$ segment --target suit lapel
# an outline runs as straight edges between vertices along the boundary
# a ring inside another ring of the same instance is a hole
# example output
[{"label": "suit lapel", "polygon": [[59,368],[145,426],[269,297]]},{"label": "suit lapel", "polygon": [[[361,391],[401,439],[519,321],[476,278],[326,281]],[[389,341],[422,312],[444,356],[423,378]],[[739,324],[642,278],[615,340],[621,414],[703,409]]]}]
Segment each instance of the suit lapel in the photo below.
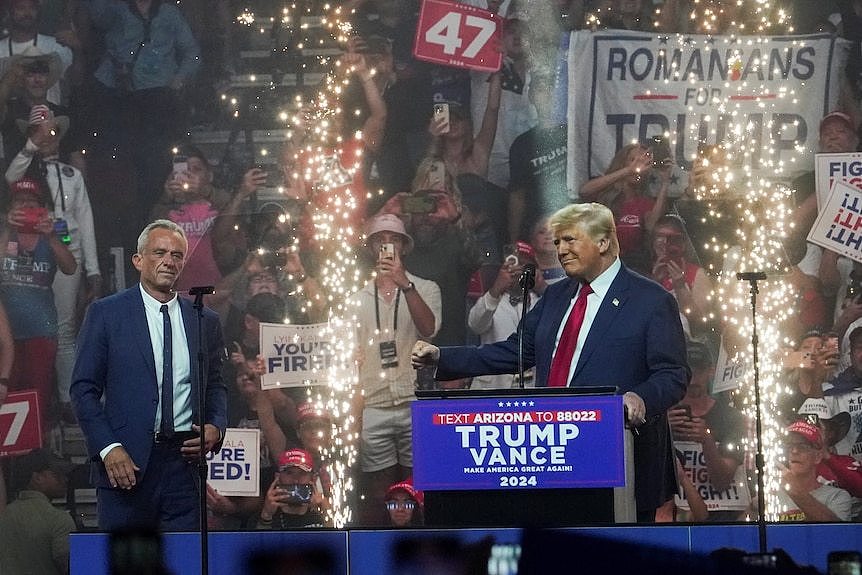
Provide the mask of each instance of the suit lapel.
[{"label": "suit lapel", "polygon": [[155,362],[152,343],[150,337],[149,326],[147,322],[146,313],[139,285],[129,289],[129,297],[132,303],[129,307],[131,310],[130,316],[131,328],[130,330],[149,370],[153,377],[153,382],[157,381],[156,379]]},{"label": "suit lapel", "polygon": [[592,323],[579,358],[572,380],[576,380],[590,356],[603,340],[606,333],[617,317],[624,305],[629,293],[629,274],[623,266],[618,273],[604,298],[595,318]]},{"label": "suit lapel", "polygon": [[556,318],[552,333],[555,339],[557,331],[558,332],[564,316],[576,293],[579,285],[579,281],[568,277],[565,281],[569,284],[561,291],[561,295],[550,302],[551,306],[547,311],[548,317]]},{"label": "suit lapel", "polygon": [[535,342],[543,342],[535,345],[536,361],[536,380],[540,382],[547,382],[548,375],[552,361],[556,343],[556,337],[565,314],[577,289],[579,282],[571,278],[567,278],[549,287],[542,299],[543,311],[535,331]]}]

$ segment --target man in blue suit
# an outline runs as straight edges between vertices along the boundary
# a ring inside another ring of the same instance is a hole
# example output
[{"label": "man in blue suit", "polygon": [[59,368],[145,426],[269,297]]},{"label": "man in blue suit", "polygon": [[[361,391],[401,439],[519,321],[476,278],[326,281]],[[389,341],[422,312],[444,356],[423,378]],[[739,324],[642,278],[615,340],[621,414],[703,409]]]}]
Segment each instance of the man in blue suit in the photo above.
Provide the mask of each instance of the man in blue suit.
[{"label": "man in blue suit", "polygon": [[[197,328],[197,313],[190,301],[178,297],[172,288],[183,269],[188,245],[183,229],[169,220],[155,220],[141,232],[132,262],[140,274],[140,284],[91,304],[80,332],[71,388],[72,402],[92,460],[91,480],[97,489],[99,528],[106,530],[143,526],[167,531],[194,530],[199,524],[198,458],[200,445],[199,426],[203,419],[206,451],[217,451],[226,427],[227,391],[220,374],[224,347],[217,315],[204,308],[201,335]],[[199,335],[204,338],[204,376],[206,411],[203,418],[198,414],[199,382],[197,355]]]},{"label": "man in blue suit", "polygon": [[[542,299],[526,316],[523,327],[525,368],[536,366],[536,386],[546,386],[550,380],[570,387],[593,386],[616,386],[624,401],[627,425],[634,430],[635,490],[639,521],[653,521],[657,507],[672,497],[676,489],[672,446],[665,412],[684,397],[690,371],[686,363],[686,344],[676,300],[662,286],[631,271],[621,264],[613,214],[607,207],[596,203],[567,205],[551,217],[549,224],[554,234],[558,257],[569,278],[548,287]],[[420,340],[414,347],[411,360],[414,367],[437,366],[436,379],[444,380],[488,374],[516,373],[518,366],[518,332],[503,341],[478,347],[436,347]],[[581,308],[582,324],[570,334],[566,334],[569,317],[578,315],[578,297],[582,290],[586,305]],[[575,342],[571,345],[558,346],[560,340]]]}]

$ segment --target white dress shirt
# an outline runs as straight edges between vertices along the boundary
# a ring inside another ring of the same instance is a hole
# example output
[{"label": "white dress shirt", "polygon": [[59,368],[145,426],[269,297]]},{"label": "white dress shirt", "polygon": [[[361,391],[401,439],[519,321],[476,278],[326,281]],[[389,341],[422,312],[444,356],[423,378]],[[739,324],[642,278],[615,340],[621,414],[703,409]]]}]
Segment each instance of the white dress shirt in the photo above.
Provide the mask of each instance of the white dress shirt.
[{"label": "white dress shirt", "polygon": [[[622,267],[618,257],[608,268],[590,283],[593,293],[588,294],[584,320],[578,335],[577,345],[572,358],[567,381],[571,381],[578,363],[584,344],[597,313],[611,285]],[[577,299],[577,292],[572,299],[556,334],[554,355],[569,316]]]},{"label": "white dress shirt", "polygon": [[[177,432],[191,430],[192,417],[191,394],[190,352],[177,296],[175,295],[170,301],[166,302],[171,320],[172,342],[172,360],[174,389],[173,398],[174,428]],[[163,319],[160,309],[163,304],[148,294],[140,285],[154,357],[156,375],[160,398],[163,378]],[[162,406],[160,401],[156,411],[154,430],[158,430],[160,426]]]}]

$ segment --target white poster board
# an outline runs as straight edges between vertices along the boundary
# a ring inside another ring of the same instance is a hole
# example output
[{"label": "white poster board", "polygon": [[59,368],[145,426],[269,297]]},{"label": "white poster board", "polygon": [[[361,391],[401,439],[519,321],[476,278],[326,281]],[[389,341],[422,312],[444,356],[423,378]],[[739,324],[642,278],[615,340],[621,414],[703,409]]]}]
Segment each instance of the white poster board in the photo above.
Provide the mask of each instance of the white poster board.
[{"label": "white poster board", "polygon": [[858,262],[862,262],[862,190],[844,181],[836,180],[825,204],[820,207],[817,218],[808,235],[808,241]]},{"label": "white poster board", "polygon": [[285,387],[326,384],[328,377],[327,370],[331,363],[333,350],[333,332],[328,331],[329,324],[325,323],[299,325],[264,323],[260,323],[260,347],[265,369],[261,379],[261,386],[263,390]]},{"label": "white poster board", "polygon": [[258,496],[260,492],[260,431],[255,429],[227,428],[221,450],[217,453],[211,453],[207,454],[208,464],[208,484],[224,496]]}]

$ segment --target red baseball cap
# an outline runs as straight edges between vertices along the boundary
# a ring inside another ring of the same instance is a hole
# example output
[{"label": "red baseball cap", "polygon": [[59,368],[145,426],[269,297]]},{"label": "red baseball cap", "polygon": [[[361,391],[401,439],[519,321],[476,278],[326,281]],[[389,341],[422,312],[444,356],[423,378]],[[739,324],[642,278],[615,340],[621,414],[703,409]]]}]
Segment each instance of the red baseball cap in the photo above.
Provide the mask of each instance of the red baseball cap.
[{"label": "red baseball cap", "polygon": [[855,131],[856,127],[855,123],[849,115],[843,112],[837,111],[832,111],[822,118],[819,127],[820,132],[826,124],[831,121],[837,121],[842,122],[848,126],[851,130]]},{"label": "red baseball cap", "polygon": [[38,181],[30,178],[23,178],[14,182],[10,186],[10,192],[13,194],[28,194],[41,197],[41,187]]},{"label": "red baseball cap", "polygon": [[298,421],[301,422],[311,419],[318,419],[329,420],[330,416],[326,413],[315,404],[311,402],[306,402],[299,405],[297,409],[298,415]]},{"label": "red baseball cap", "polygon": [[385,499],[389,499],[392,494],[396,491],[401,490],[405,492],[415,501],[420,505],[424,505],[424,493],[414,488],[411,478],[408,480],[393,484],[387,490],[385,497]]},{"label": "red baseball cap", "polygon": [[278,461],[278,468],[279,472],[284,471],[289,467],[296,467],[306,472],[311,472],[313,468],[313,459],[310,453],[302,449],[291,449],[282,453]]},{"label": "red baseball cap", "polygon": [[822,435],[819,428],[815,425],[803,420],[799,420],[791,424],[787,429],[788,433],[797,433],[818,449],[823,447]]}]

